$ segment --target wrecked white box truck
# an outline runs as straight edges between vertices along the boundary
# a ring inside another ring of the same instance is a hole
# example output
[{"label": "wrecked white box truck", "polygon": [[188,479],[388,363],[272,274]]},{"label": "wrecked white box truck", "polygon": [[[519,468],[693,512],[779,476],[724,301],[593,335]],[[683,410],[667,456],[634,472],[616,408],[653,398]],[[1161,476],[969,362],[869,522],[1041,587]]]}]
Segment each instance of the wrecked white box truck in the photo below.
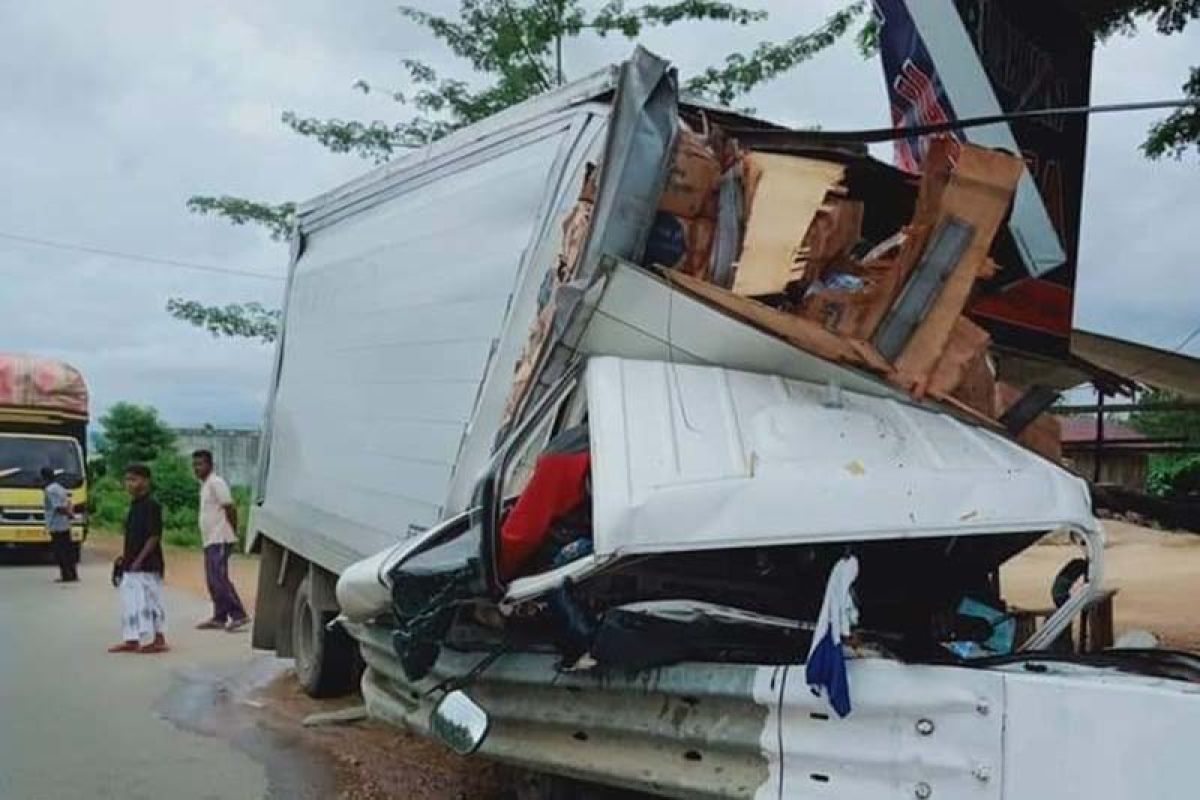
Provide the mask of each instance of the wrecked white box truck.
[{"label": "wrecked white box truck", "polygon": [[[682,126],[724,126],[749,148],[840,165],[848,197],[886,197],[866,204],[856,235],[877,246],[924,206],[912,181],[851,146],[835,147],[703,104],[679,103],[668,65],[640,50],[627,64],[495,116],[300,208],[251,531],[262,556],[254,644],[295,658],[301,680],[314,694],[344,690],[364,658],[361,687],[372,715],[543,774],[546,797],[595,783],[677,798],[1186,797],[1192,740],[1200,730],[1200,659],[1157,650],[1089,652],[1080,620],[1096,602],[1103,576],[1103,540],[1083,481],[1023,446],[962,402],[919,400],[884,374],[896,339],[915,338],[979,234],[980,220],[940,220],[870,342],[794,321],[806,307],[752,302],[729,291],[748,226],[740,190],[722,194],[703,268],[706,290],[648,256]],[[1004,602],[999,566],[1050,532],[1065,530],[1082,548],[1043,619]],[[536,552],[513,567],[514,519],[546,518]],[[572,496],[530,489],[562,478],[548,454],[577,469]],[[585,238],[574,243],[562,227],[583,196],[591,206]],[[685,234],[680,263],[694,254]]]}]

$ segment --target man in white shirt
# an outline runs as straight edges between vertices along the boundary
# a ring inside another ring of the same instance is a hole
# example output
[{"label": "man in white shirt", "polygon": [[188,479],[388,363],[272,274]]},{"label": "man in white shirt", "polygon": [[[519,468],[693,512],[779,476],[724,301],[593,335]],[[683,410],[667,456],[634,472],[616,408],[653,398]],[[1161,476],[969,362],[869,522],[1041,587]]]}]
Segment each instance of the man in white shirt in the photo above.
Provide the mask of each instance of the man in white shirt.
[{"label": "man in white shirt", "polygon": [[44,515],[45,527],[51,538],[53,554],[60,570],[60,577],[55,581],[61,583],[73,583],[79,580],[76,565],[78,559],[77,552],[71,540],[72,507],[68,490],[59,481],[53,468],[43,467],[40,472],[44,488]]},{"label": "man in white shirt", "polygon": [[213,602],[213,616],[198,624],[198,629],[223,629],[230,632],[242,629],[250,620],[228,574],[228,561],[237,542],[237,508],[228,484],[214,472],[212,452],[206,450],[196,450],[192,455],[193,472],[200,482],[199,525],[204,549],[207,586]]}]

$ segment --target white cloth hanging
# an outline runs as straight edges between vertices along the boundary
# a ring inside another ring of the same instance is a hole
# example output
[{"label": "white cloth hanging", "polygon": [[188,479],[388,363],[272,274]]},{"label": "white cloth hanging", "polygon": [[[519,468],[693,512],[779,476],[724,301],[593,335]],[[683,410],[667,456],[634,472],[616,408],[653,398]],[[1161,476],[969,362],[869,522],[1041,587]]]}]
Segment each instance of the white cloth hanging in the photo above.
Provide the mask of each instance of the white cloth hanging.
[{"label": "white cloth hanging", "polygon": [[856,556],[848,555],[839,560],[830,571],[817,623],[810,646],[806,667],[806,681],[815,694],[823,694],[840,717],[845,717],[851,710],[848,680],[842,648],[842,640],[849,636],[858,621],[858,612],[851,591],[860,569]]}]

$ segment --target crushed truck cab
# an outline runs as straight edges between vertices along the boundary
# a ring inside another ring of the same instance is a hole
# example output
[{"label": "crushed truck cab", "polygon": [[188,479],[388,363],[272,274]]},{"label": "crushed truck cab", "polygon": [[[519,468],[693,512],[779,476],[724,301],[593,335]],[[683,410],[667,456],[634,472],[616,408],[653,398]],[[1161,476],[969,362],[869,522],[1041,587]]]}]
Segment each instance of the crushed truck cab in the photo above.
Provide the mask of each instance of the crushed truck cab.
[{"label": "crushed truck cab", "polygon": [[[1200,715],[1200,659],[1178,653],[1077,653],[1063,647],[1103,577],[1103,540],[1083,481],[999,434],[909,402],[724,368],[595,356],[555,388],[530,420],[508,440],[474,496],[482,505],[345,572],[338,586],[345,627],[361,642],[368,667],[362,687],[372,715],[419,731],[438,734],[443,693],[458,687],[486,714],[478,752],[527,767],[681,798],[876,797],[909,796],[1004,798],[1071,796],[1083,782],[1090,797],[1131,798],[1144,786],[1180,787],[1188,777],[1187,737]],[[594,549],[576,561],[505,582],[496,567],[498,528],[529,452],[582,419],[590,428]],[[1004,623],[974,628],[961,612],[964,598],[982,598],[1012,619],[997,578],[1001,564],[1056,529],[1075,534],[1089,563],[1082,589],[1027,638],[986,650]],[[849,551],[862,564],[854,593],[861,613],[855,641],[845,645],[851,710],[843,719],[806,683],[804,662],[829,568]],[[596,624],[584,659],[565,658],[559,595]]]}]

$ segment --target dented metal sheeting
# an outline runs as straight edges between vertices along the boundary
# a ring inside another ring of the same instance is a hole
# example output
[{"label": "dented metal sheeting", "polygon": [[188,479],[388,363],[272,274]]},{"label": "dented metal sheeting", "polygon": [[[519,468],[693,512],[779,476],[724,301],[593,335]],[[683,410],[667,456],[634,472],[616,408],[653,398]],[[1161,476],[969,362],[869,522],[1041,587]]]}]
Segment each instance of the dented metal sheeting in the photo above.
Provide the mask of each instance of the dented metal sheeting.
[{"label": "dented metal sheeting", "polygon": [[591,289],[571,329],[564,334],[562,344],[571,354],[604,355],[669,362],[716,365],[809,381],[834,383],[846,389],[882,397],[907,398],[899,389],[861,370],[837,364],[799,348],[680,291],[646,269],[624,262],[611,262],[604,268],[604,281]]},{"label": "dented metal sheeting", "polygon": [[[753,686],[760,671],[754,667],[713,664],[672,667],[628,675],[555,672],[557,655],[515,652],[502,657],[465,690],[490,715],[493,725],[479,753],[485,756],[532,769],[679,798],[719,800],[750,800],[768,783],[768,758],[761,750],[768,711],[755,701]],[[441,693],[428,693],[445,680],[464,677],[486,654],[443,651],[431,675],[414,685],[405,679],[391,650],[388,630],[367,626],[348,626],[361,644],[369,668],[363,679],[363,694],[372,717],[428,735],[429,716]]]},{"label": "dented metal sheeting", "polygon": [[944,536],[971,536],[1047,531],[1066,526],[1085,531],[1097,530],[1085,481],[990,430],[966,425],[946,414],[828,386],[718,367],[597,357],[590,359],[584,375],[591,433],[595,553],[597,557],[740,547]]},{"label": "dented metal sheeting", "polygon": [[755,685],[755,698],[769,713],[762,746],[771,759],[771,777],[756,795],[756,800],[787,798],[836,798],[840,800],[923,797],[959,800],[999,800],[1003,795],[1000,774],[1004,766],[1004,677],[1000,673],[962,668],[907,665],[879,659],[857,659],[847,664],[854,711],[842,720],[833,715],[824,699],[814,696],[805,683],[803,666],[760,668]]},{"label": "dented metal sheeting", "polygon": [[669,63],[639,46],[622,68],[604,151],[591,231],[584,249],[579,277],[584,283],[591,279],[604,255],[640,261],[650,227],[665,183],[671,150],[679,127],[677,107],[678,93],[674,73]]},{"label": "dented metal sheeting", "polygon": [[570,357],[569,349],[561,346],[566,331],[575,325],[585,293],[594,283],[606,258],[619,258],[640,263],[669,170],[671,153],[679,128],[676,76],[669,63],[639,46],[623,65],[609,121],[589,234],[573,282],[556,289],[554,317],[544,355],[517,413],[518,419],[566,370]]}]

